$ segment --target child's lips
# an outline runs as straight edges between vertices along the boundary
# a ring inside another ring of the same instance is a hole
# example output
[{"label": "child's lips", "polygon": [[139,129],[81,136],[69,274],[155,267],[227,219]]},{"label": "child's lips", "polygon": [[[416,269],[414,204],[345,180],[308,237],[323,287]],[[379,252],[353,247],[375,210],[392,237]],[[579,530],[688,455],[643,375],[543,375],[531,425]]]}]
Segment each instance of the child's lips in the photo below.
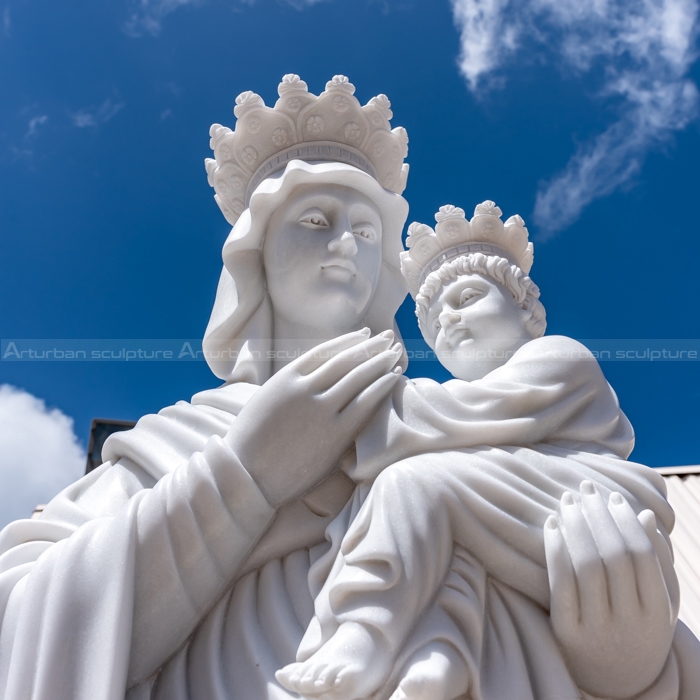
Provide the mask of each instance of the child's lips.
[{"label": "child's lips", "polygon": [[468,326],[461,324],[455,324],[445,329],[446,336],[448,343],[452,345],[456,341],[466,339],[469,335],[469,330]]}]

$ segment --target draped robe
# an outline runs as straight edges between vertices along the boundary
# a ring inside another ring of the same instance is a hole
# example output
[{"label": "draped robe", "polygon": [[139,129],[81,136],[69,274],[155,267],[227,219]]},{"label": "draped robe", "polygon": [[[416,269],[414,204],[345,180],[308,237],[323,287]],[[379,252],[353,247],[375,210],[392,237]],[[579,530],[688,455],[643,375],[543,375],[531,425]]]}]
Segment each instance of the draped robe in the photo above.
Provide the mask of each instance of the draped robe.
[{"label": "draped robe", "polygon": [[[373,492],[373,479],[400,460],[443,457],[451,450],[470,451],[481,466],[463,480],[462,502],[470,509],[472,532],[454,556],[444,586],[415,625],[397,668],[426,640],[440,635],[460,645],[478,675],[469,700],[543,700],[587,697],[572,682],[547,622],[548,592],[541,527],[565,490],[577,491],[582,479],[592,479],[604,492],[620,491],[637,511],[651,507],[666,538],[674,525],[661,477],[646,467],[625,461],[633,442],[632,430],[594,359],[574,340],[552,337],[529,342],[504,365],[479,381],[438,384],[429,380],[402,380],[356,440],[357,461],[346,476],[339,470],[305,496],[275,512],[222,438],[257,387],[242,382],[207,391],[140,420],[134,430],[112,436],[104,447],[105,464],[64,491],[49,504],[40,519],[13,522],[0,535],[0,696],[8,700],[259,700],[295,697],[276,683],[273,672],[292,661],[314,612],[314,603],[337,560],[343,537]],[[657,682],[643,694],[644,700],[689,700],[698,696],[697,642],[679,622],[673,649]],[[503,685],[503,667],[518,682]]]}]

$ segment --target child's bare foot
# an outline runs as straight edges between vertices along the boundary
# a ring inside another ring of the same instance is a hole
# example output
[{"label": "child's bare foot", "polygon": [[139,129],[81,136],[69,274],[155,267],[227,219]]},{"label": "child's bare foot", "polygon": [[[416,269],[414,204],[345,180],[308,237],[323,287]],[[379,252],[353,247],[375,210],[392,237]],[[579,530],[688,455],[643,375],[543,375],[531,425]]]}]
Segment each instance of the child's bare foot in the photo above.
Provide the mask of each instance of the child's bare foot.
[{"label": "child's bare foot", "polygon": [[415,653],[407,664],[405,674],[389,700],[452,700],[465,694],[469,686],[469,676],[467,667],[464,661],[451,646],[441,642],[433,642]]},{"label": "child's bare foot", "polygon": [[393,661],[383,641],[378,635],[359,623],[346,622],[341,625],[333,636],[315,653],[305,661],[288,665],[276,673],[277,681],[291,691],[307,697],[325,696],[339,700],[348,700],[367,697],[380,688],[390,674]]}]

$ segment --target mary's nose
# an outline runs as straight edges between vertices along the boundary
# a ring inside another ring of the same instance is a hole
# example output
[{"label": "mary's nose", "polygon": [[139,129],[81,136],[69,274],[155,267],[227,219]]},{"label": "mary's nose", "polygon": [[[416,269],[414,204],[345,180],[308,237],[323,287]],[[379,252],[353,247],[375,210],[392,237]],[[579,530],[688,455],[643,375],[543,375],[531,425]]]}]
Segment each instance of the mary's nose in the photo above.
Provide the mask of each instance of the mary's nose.
[{"label": "mary's nose", "polygon": [[345,231],[339,236],[333,237],[328,244],[328,249],[330,252],[338,254],[344,257],[350,257],[356,254],[358,250],[354,234],[349,231]]}]

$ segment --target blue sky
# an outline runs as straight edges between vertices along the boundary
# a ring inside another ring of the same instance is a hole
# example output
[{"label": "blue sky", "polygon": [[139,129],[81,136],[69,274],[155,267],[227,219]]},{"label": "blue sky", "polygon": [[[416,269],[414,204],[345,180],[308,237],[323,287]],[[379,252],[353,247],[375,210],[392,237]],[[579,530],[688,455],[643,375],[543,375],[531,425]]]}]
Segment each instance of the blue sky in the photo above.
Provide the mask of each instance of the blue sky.
[{"label": "blue sky", "polygon": [[[533,272],[548,313],[549,331],[616,348],[700,348],[700,314],[697,309],[700,238],[696,212],[700,135],[697,105],[697,0],[628,1],[552,0],[317,0],[154,0],[57,3],[51,0],[0,1],[0,337],[4,339],[200,339],[210,312],[221,263],[220,250],[229,228],[214,202],[204,171],[211,122],[232,125],[235,95],[251,88],[271,104],[283,73],[298,72],[316,94],[335,73],[349,75],[362,102],[383,91],[391,98],[395,123],[409,132],[409,219],[430,223],[438,206],[449,202],[471,211],[482,199],[494,199],[507,215],[521,213],[536,244]],[[78,439],[85,443],[91,417],[134,419],[217,383],[204,362],[1,362],[0,382],[21,388],[73,418]],[[653,465],[700,463],[700,361],[610,361],[602,366],[638,434],[634,459]],[[410,302],[399,313],[405,337],[419,338]],[[413,364],[408,374],[446,378],[438,364]]]}]

